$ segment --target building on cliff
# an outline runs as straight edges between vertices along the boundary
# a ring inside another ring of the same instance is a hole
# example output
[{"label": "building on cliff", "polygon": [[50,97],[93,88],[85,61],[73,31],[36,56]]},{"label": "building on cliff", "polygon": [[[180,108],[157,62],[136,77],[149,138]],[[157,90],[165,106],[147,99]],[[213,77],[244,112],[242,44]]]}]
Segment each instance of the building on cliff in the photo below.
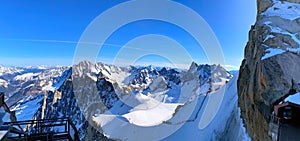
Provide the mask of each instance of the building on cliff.
[{"label": "building on cliff", "polygon": [[294,140],[298,140],[300,137],[300,133],[299,135],[300,129],[300,103],[296,101],[293,100],[289,101],[290,97],[294,97],[296,96],[292,95],[287,98],[276,105],[275,104],[273,110],[271,117],[271,121],[269,124],[269,134],[272,138],[272,140],[276,140],[285,141],[285,140],[289,141]]}]

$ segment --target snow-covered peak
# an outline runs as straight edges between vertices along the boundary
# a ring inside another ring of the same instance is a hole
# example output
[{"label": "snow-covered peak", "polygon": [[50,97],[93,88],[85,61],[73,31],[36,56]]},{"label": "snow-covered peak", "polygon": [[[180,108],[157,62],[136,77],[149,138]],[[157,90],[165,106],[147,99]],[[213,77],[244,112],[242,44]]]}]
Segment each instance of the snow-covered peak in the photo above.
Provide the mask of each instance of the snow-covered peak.
[{"label": "snow-covered peak", "polygon": [[232,76],[231,74],[222,67],[219,65],[209,65],[207,64],[203,65],[199,65],[193,62],[190,68],[187,73],[195,73],[197,74],[200,81],[200,85],[204,85],[206,83],[215,83],[215,84],[219,83],[219,85],[224,85]]},{"label": "snow-covered peak", "polygon": [[191,63],[189,70],[191,70],[189,71],[194,70],[198,68],[198,64],[196,62],[192,62],[192,65]]},{"label": "snow-covered peak", "polygon": [[88,61],[82,61],[78,64],[73,66],[72,69],[73,67],[73,72],[84,74],[94,72],[98,72],[95,65]]}]

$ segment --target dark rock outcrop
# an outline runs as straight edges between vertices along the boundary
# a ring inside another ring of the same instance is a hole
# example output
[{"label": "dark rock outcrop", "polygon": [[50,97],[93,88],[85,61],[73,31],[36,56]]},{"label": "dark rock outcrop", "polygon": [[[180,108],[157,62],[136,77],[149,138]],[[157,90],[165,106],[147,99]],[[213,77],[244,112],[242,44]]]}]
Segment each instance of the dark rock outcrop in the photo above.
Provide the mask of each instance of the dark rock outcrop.
[{"label": "dark rock outcrop", "polygon": [[270,117],[272,113],[274,104],[277,104],[289,95],[293,94],[297,91],[300,91],[300,77],[299,73],[300,67],[300,60],[299,51],[300,46],[299,42],[300,24],[300,15],[288,15],[288,13],[279,13],[280,10],[287,12],[290,10],[300,10],[296,8],[292,9],[300,2],[299,0],[288,0],[290,2],[273,0],[257,0],[258,10],[257,20],[254,26],[252,26],[249,35],[249,40],[245,49],[244,59],[240,68],[238,83],[239,105],[241,109],[241,115],[249,134],[253,140],[271,140],[271,138],[268,134],[269,128]]}]

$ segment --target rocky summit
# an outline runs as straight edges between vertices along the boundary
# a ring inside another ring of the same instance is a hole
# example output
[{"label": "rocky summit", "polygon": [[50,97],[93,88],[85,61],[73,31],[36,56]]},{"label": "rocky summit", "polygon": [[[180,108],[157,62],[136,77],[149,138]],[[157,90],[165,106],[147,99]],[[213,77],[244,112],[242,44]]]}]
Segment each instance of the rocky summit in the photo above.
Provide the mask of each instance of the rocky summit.
[{"label": "rocky summit", "polygon": [[299,76],[300,65],[300,0],[258,0],[257,2],[258,8],[257,21],[251,28],[249,35],[249,40],[245,48],[244,58],[240,68],[238,84],[239,105],[241,109],[241,115],[249,134],[253,140],[271,140],[271,136],[268,134],[269,130],[269,124],[273,110],[273,106],[276,105],[285,98],[300,91],[300,74]]}]

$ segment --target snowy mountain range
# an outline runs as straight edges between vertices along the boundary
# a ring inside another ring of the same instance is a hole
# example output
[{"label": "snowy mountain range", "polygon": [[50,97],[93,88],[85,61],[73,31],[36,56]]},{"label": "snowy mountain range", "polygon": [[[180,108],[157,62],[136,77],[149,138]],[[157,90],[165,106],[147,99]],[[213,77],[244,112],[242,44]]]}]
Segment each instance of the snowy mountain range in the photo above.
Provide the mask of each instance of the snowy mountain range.
[{"label": "snowy mountain range", "polygon": [[[82,140],[102,140],[106,139],[127,140],[218,140],[222,139],[235,140],[248,140],[247,135],[239,117],[239,110],[237,106],[237,96],[236,83],[237,77],[227,71],[219,65],[199,65],[193,62],[187,71],[168,68],[156,68],[151,66],[145,67],[119,67],[112,65],[106,65],[102,63],[93,64],[86,61],[80,63],[71,67],[0,67],[0,91],[4,91],[11,110],[16,112],[16,116],[18,120],[40,119],[49,119],[54,118],[69,117],[73,122],[78,130]],[[206,106],[213,104],[213,106]]]},{"label": "snowy mountain range", "polygon": [[65,71],[69,69],[69,67],[46,67],[42,66],[32,67],[8,67],[0,66],[0,90],[1,92],[5,92],[6,96],[6,101],[8,104],[10,106],[14,104],[18,101],[25,98],[31,99],[32,98],[39,95],[43,95],[45,91],[53,91],[58,88],[59,88],[61,84],[64,80],[63,79],[65,74],[63,74]]}]

